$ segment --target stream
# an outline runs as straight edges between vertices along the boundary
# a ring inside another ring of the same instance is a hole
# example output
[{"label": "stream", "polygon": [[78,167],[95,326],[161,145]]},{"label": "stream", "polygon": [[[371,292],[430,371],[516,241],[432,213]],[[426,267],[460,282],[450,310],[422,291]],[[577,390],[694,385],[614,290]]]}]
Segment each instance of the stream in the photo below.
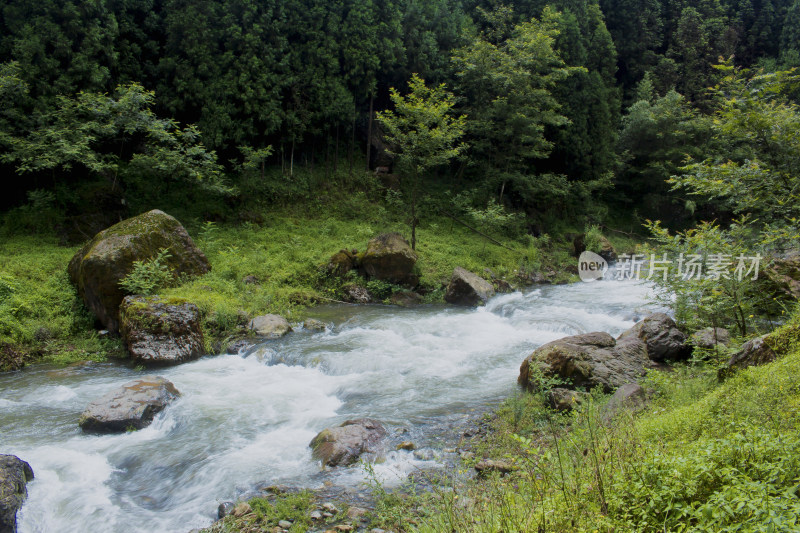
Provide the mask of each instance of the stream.
[{"label": "stream", "polygon": [[[493,406],[514,392],[520,363],[535,347],[560,337],[596,330],[617,335],[646,314],[648,287],[638,282],[612,280],[557,286],[542,286],[495,297],[478,310],[428,305],[410,309],[388,306],[326,306],[313,309],[311,315],[329,325],[324,332],[299,329],[283,338],[259,344],[238,355],[209,356],[179,366],[151,371],[170,380],[183,395],[155,418],[152,426],[136,432],[109,436],[84,435],[78,427],[78,417],[90,401],[143,374],[121,363],[80,364],[64,368],[36,365],[14,373],[0,374],[0,453],[13,454],[30,463],[37,477],[28,486],[29,497],[18,515],[20,532],[185,532],[212,524],[220,501],[234,500],[260,484],[318,488],[327,482],[350,487],[361,487],[366,475],[360,467],[324,471],[312,460],[308,442],[322,429],[349,419],[367,416],[381,420],[398,440],[413,440],[418,446],[438,449],[437,429],[473,410]],[[384,484],[397,484],[416,469],[442,467],[436,459],[405,451],[392,451],[374,470]]]}]

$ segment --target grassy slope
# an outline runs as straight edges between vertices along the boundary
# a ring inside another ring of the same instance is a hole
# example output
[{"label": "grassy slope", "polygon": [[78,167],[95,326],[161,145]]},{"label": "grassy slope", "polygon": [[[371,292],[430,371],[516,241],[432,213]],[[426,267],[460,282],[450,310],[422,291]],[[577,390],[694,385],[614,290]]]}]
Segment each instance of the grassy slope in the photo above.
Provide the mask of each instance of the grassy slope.
[{"label": "grassy slope", "polygon": [[[517,465],[520,470],[502,479],[495,478],[442,494],[433,518],[424,520],[421,531],[770,531],[800,531],[800,385],[800,314],[778,332],[780,350],[785,356],[770,365],[745,370],[723,383],[717,382],[713,369],[680,365],[671,372],[651,372],[646,386],[656,395],[646,410],[636,416],[625,412],[610,422],[602,417],[602,395],[567,418],[549,413],[537,396],[525,395],[508,401],[493,424],[492,435],[474,448],[478,456],[501,457]],[[398,529],[415,529],[397,523]]]}]

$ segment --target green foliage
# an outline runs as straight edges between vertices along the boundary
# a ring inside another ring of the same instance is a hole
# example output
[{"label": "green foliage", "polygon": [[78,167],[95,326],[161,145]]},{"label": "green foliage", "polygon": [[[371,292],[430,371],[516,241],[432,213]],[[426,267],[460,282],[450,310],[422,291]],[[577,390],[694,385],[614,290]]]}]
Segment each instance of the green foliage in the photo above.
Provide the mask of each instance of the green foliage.
[{"label": "green foliage", "polygon": [[287,493],[277,494],[272,497],[258,497],[250,499],[247,503],[253,511],[241,517],[229,515],[203,531],[207,533],[224,533],[238,531],[258,531],[277,529],[280,521],[289,521],[293,525],[287,530],[293,533],[301,533],[309,530],[312,524],[309,514],[314,508],[316,502],[313,492],[306,490],[295,493]]},{"label": "green foliage", "polygon": [[377,118],[385,129],[388,140],[397,147],[399,162],[410,180],[410,191],[406,195],[410,212],[412,235],[411,241],[412,249],[416,249],[417,206],[420,193],[420,179],[428,170],[445,164],[457,156],[465,149],[465,145],[457,143],[464,133],[465,116],[455,118],[450,115],[455,102],[454,96],[446,90],[444,84],[430,88],[426,86],[423,79],[414,74],[409,82],[409,94],[403,97],[395,88],[391,89],[391,99],[396,109],[378,113]]},{"label": "green foliage", "polygon": [[605,238],[600,229],[597,225],[592,225],[585,228],[584,235],[584,243],[586,250],[597,252],[603,249],[603,242]]},{"label": "green foliage", "polygon": [[[748,335],[758,323],[755,316],[773,312],[771,295],[760,288],[754,257],[763,255],[764,249],[757,246],[756,231],[745,217],[726,230],[713,223],[701,223],[698,227],[672,235],[657,222],[648,222],[646,226],[652,234],[657,246],[651,250],[651,257],[661,261],[666,257],[672,263],[657,265],[666,269],[651,269],[648,277],[656,286],[658,290],[656,298],[661,304],[673,308],[677,322],[689,330],[694,331],[710,326],[735,328],[740,336]],[[693,268],[688,265],[693,261],[702,266]],[[764,269],[759,260],[758,270]]]},{"label": "green foliage", "polygon": [[168,249],[162,248],[155,256],[148,260],[134,261],[131,270],[119,283],[120,286],[126,294],[133,295],[150,296],[155,294],[174,283],[174,278],[172,270],[168,267],[168,260],[172,257]]}]

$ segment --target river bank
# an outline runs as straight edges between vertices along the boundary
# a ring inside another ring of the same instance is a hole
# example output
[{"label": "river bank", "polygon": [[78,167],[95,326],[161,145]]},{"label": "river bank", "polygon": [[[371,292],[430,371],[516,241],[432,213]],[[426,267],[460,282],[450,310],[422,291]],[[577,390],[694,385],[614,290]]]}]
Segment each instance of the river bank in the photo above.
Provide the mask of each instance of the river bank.
[{"label": "river bank", "polygon": [[[364,249],[368,240],[383,231],[407,229],[384,210],[362,206],[357,215],[328,214],[299,209],[276,211],[254,223],[233,225],[206,223],[193,219],[183,221],[200,249],[207,255],[212,268],[209,274],[163,291],[167,297],[186,298],[199,306],[209,354],[223,351],[226,341],[242,333],[250,317],[268,313],[279,314],[298,324],[314,306],[348,298],[343,289],[348,282],[331,278],[324,270],[329,258],[341,249]],[[127,356],[118,338],[105,334],[77,296],[67,276],[66,266],[79,246],[63,246],[55,235],[30,236],[7,234],[0,243],[0,370],[12,370],[33,361],[66,364],[87,360],[100,361]],[[419,228],[420,290],[426,303],[441,302],[448,279],[457,265],[486,277],[496,276],[522,288],[537,278],[558,282],[574,280],[573,238],[582,228],[551,235],[502,238],[501,245],[448,218],[430,218]],[[372,291],[378,301],[387,301],[396,287],[378,283]],[[611,232],[611,240],[623,249],[635,246],[631,240]]]}]

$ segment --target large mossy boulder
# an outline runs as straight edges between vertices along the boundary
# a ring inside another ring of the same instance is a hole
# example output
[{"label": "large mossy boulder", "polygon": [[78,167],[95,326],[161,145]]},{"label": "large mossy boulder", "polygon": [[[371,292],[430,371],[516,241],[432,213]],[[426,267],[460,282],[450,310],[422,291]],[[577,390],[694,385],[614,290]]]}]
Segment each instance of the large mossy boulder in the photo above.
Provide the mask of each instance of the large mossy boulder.
[{"label": "large mossy boulder", "polygon": [[370,278],[407,286],[412,288],[417,286],[419,282],[419,276],[415,269],[418,256],[411,248],[408,242],[398,233],[386,233],[370,240],[360,262],[361,267]]},{"label": "large mossy boulder", "polygon": [[17,533],[16,515],[27,496],[27,483],[35,478],[32,468],[28,463],[13,455],[0,455],[0,533]]},{"label": "large mossy boulder", "polygon": [[155,415],[161,411],[171,402],[180,396],[179,392],[171,382],[162,377],[156,376],[145,376],[113,390],[102,397],[90,403],[80,417],[79,425],[85,432],[104,433],[122,432],[141,429],[150,425]]},{"label": "large mossy boulder", "polygon": [[203,355],[205,351],[200,312],[196,305],[177,298],[168,299],[157,297],[128,296],[124,298],[120,310],[120,334],[131,356],[136,362],[149,365],[172,365],[195,359]]},{"label": "large mossy boulder", "polygon": [[183,226],[174,218],[159,210],[153,210],[121,222],[99,233],[78,251],[69,263],[68,272],[72,282],[88,307],[110,331],[119,330],[119,307],[125,295],[119,285],[120,281],[129,274],[135,261],[146,261],[155,257],[161,249],[168,249],[170,254],[166,264],[175,275],[202,275],[211,269],[206,257],[195,245]]},{"label": "large mossy boulder", "polygon": [[456,267],[452,275],[444,297],[445,301],[452,304],[467,306],[475,306],[485,304],[495,293],[494,287],[487,281],[475,274],[461,267]]},{"label": "large mossy boulder", "polygon": [[347,466],[357,462],[363,454],[376,454],[380,452],[380,445],[387,433],[382,424],[376,420],[368,418],[344,421],[340,426],[324,429],[310,443],[313,457],[321,462],[325,466]]},{"label": "large mossy boulder", "polygon": [[646,317],[624,332],[617,338],[620,340],[635,336],[646,343],[648,356],[651,360],[659,362],[667,360],[677,360],[686,359],[691,353],[691,348],[687,343],[687,338],[678,328],[673,319],[664,313],[655,313]]},{"label": "large mossy boulder", "polygon": [[578,388],[590,389],[599,386],[608,394],[624,384],[635,382],[643,376],[648,365],[647,350],[645,343],[636,337],[630,337],[616,341],[609,333],[593,332],[564,338],[546,344],[538,348],[522,362],[518,379],[518,383],[528,390],[537,390],[541,388],[540,378],[558,378],[565,383],[564,387],[573,389]]}]

